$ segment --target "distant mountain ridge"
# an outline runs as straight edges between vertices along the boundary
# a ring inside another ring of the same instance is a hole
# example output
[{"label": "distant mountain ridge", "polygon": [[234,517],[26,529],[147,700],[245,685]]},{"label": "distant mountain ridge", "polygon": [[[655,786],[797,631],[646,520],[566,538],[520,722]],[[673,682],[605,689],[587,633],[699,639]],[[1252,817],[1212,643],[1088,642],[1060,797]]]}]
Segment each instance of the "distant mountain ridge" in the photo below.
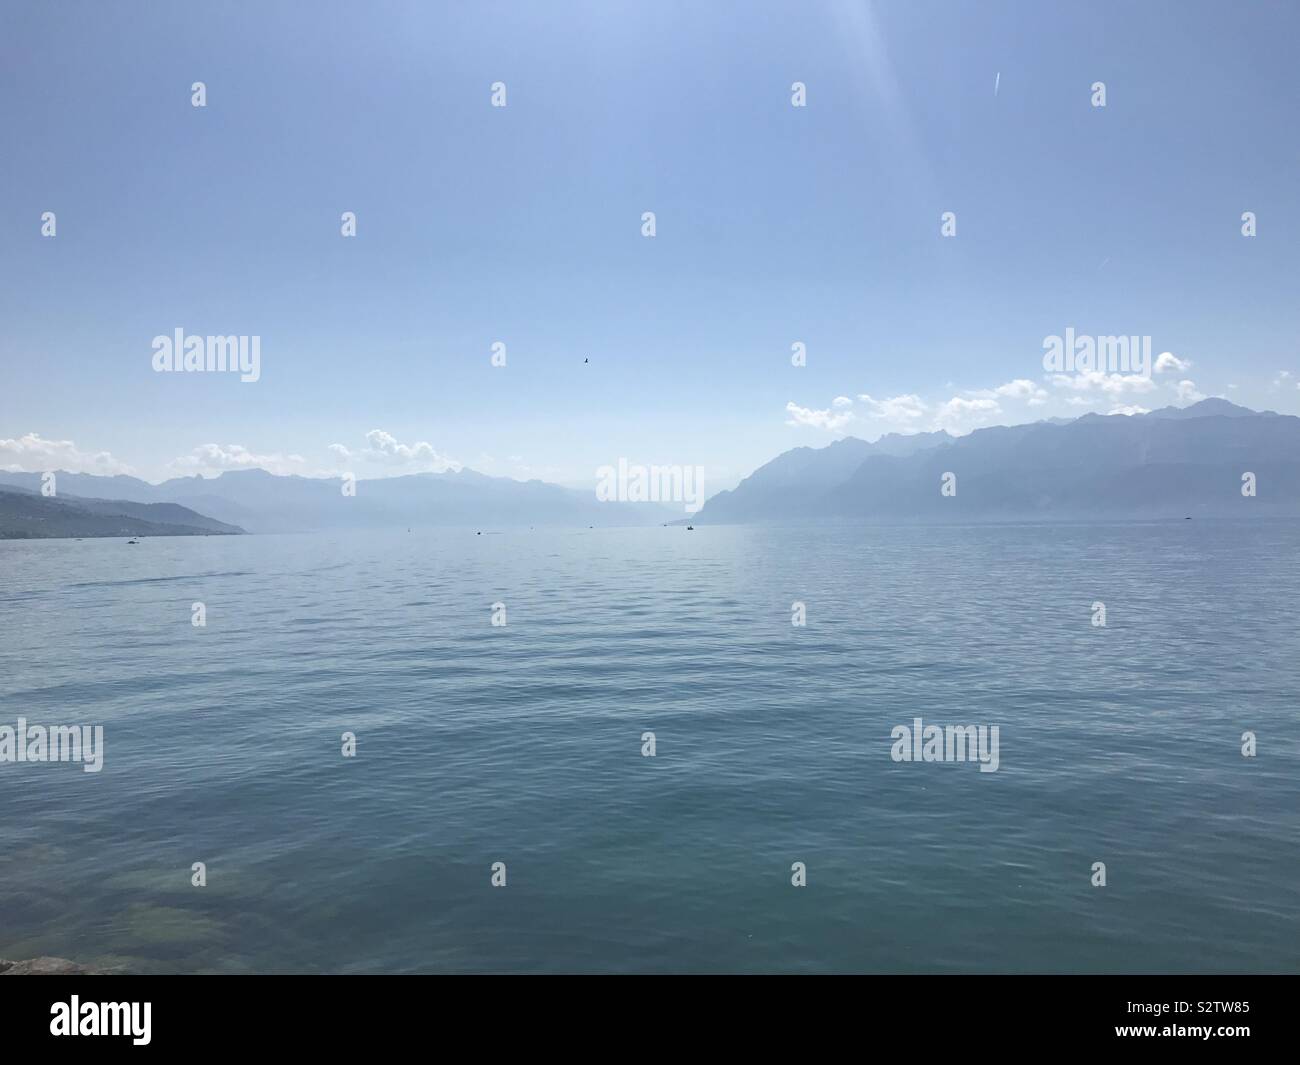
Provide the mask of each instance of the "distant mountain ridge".
[{"label": "distant mountain ridge", "polygon": [[[868,458],[881,455],[902,457],[955,441],[945,430],[933,433],[889,434],[872,443],[849,436],[821,448],[799,447],[783,453],[757,470],[732,490],[720,492],[709,500],[697,516],[701,520],[738,522],[790,515],[792,508],[816,506],[825,494],[849,478]],[[780,514],[773,515],[774,503],[779,508]]]},{"label": "distant mountain ridge", "polygon": [[1221,417],[1282,417],[1273,411],[1255,411],[1218,397],[1211,397],[1185,407],[1167,406],[1136,417],[1175,419],[1199,418],[1216,416]]},{"label": "distant mountain ridge", "polygon": [[[916,434],[912,448],[846,439],[820,449],[798,448],[778,456],[729,492],[711,498],[696,517],[696,523],[786,520],[792,518],[896,521],[1123,518],[1300,515],[1300,418],[1250,410],[1221,399],[1207,399],[1186,408],[1166,408],[1137,416],[1087,414],[1077,419],[985,428],[955,439],[942,434]],[[954,474],[955,494],[946,496],[939,491],[945,474]],[[1243,474],[1255,476],[1256,495],[1242,495]],[[788,487],[789,474],[797,469],[803,481],[797,488]]]},{"label": "distant mountain ridge", "polygon": [[[981,429],[959,438],[944,432],[887,435],[872,443],[849,437],[820,448],[796,447],[773,458],[729,491],[718,492],[690,520],[697,524],[788,520],[945,521],[1286,515],[1300,517],[1300,417],[1250,410],[1221,399],[1208,399],[1184,408],[1168,407],[1140,415],[1097,415]],[[344,495],[342,478],[310,478],[251,469],[226,472],[216,477],[180,477],[155,485],[134,477],[57,473],[58,501],[81,507],[80,529],[96,515],[116,514],[120,529],[153,536],[130,521],[202,531],[296,532],[334,529],[445,525],[639,525],[683,522],[681,507],[644,503],[601,502],[591,493],[535,480],[521,482],[466,470],[357,481],[355,497]],[[42,528],[35,504],[9,501],[14,529]],[[39,491],[41,473],[0,473],[0,484]],[[955,476],[956,494],[941,495],[940,482],[949,472]],[[1242,495],[1242,476],[1255,475],[1256,495]],[[129,503],[177,510],[130,511]],[[45,511],[46,529],[59,526],[53,511]]]},{"label": "distant mountain ridge", "polygon": [[[322,478],[272,474],[262,469],[227,471],[212,479],[199,476],[174,478],[156,485],[131,476],[103,476],[55,471],[59,496],[108,497],[140,503],[172,503],[255,533],[297,532],[349,528],[455,525],[511,526],[540,524],[591,525],[655,524],[681,518],[683,509],[644,503],[601,502],[596,498],[594,482],[590,494],[536,480],[524,482],[490,476],[467,469],[356,481],[356,495],[344,495],[342,477]],[[41,473],[0,473],[0,482],[32,490],[40,489]]]},{"label": "distant mountain ridge", "polygon": [[11,484],[0,484],[0,539],[32,539],[36,538],[219,535],[238,535],[244,532],[242,528],[214,520],[183,506],[172,503],[144,503],[63,495],[47,497],[34,490]]}]

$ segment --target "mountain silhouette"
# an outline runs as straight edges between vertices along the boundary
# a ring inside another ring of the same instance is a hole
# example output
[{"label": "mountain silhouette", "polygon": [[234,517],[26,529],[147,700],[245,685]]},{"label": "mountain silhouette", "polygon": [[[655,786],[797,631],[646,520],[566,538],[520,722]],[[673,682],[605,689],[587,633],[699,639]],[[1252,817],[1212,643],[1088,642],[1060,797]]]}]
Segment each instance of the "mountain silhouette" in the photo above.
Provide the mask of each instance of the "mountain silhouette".
[{"label": "mountain silhouette", "polygon": [[[356,481],[356,495],[345,495],[343,478],[273,474],[261,469],[227,471],[213,478],[194,476],[170,479],[157,485],[129,476],[110,477],[55,471],[59,496],[108,497],[140,503],[173,503],[254,533],[298,532],[334,529],[426,526],[605,525],[649,524],[682,517],[683,509],[648,503],[600,502],[593,490],[586,492],[535,480],[524,482],[486,475],[467,469]],[[41,473],[0,473],[0,483],[36,490],[41,486]]]},{"label": "mountain silhouette", "polygon": [[[820,449],[798,448],[778,456],[729,492],[711,498],[696,517],[697,523],[737,522],[802,518],[894,521],[1207,517],[1300,516],[1300,418],[1250,410],[1219,399],[1207,399],[1186,408],[1170,408],[1139,415],[1087,415],[1065,423],[1049,421],[977,430],[959,439],[940,434],[916,434],[911,450],[887,436],[874,444],[848,438]],[[1254,474],[1256,496],[1243,496],[1243,474]],[[947,473],[956,491],[947,496],[940,491]]]}]

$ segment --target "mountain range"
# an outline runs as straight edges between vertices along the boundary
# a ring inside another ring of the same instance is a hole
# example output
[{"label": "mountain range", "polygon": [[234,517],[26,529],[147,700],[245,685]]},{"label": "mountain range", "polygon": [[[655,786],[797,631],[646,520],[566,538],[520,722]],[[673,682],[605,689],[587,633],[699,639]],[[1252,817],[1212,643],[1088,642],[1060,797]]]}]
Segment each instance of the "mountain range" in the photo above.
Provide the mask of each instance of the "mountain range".
[{"label": "mountain range", "polygon": [[[1077,419],[985,428],[955,439],[944,432],[886,437],[872,444],[850,437],[820,449],[799,448],[776,457],[733,489],[713,496],[696,516],[696,524],[805,518],[898,521],[1053,520],[1300,515],[1300,418],[1250,410],[1221,399],[1207,399],[1182,409],[1171,407],[1137,415],[1085,415]],[[1243,495],[1243,475],[1253,473],[1256,495]],[[949,473],[952,495],[940,491]]]},{"label": "mountain range", "polygon": [[[273,474],[259,468],[225,472],[211,479],[200,476],[174,478],[156,485],[127,475],[105,476],[55,471],[56,498],[83,505],[90,499],[153,505],[174,504],[193,516],[252,533],[319,531],[328,529],[455,525],[656,525],[682,517],[682,508],[648,503],[600,502],[593,490],[585,492],[535,480],[525,482],[489,476],[467,469],[356,481],[354,495],[344,495],[344,480]],[[41,486],[41,473],[0,472],[0,484],[37,492]],[[0,494],[0,529],[14,500]]]},{"label": "mountain range", "polygon": [[[873,442],[847,437],[821,448],[800,447],[779,454],[732,489],[715,494],[691,520],[695,524],[788,520],[929,521],[1065,520],[1300,515],[1300,417],[1248,410],[1222,399],[1207,399],[1193,405],[1133,415],[1096,415],[980,429],[960,438],[939,432],[887,435]],[[598,501],[594,493],[541,482],[492,477],[468,469],[357,481],[355,496],[344,495],[342,479],[274,475],[259,468],[175,479],[155,485],[133,477],[56,472],[57,497],[42,497],[40,473],[0,472],[0,536],[171,535],[444,525],[642,525],[683,522],[680,506]],[[1255,495],[1243,494],[1243,477],[1253,474]]]},{"label": "mountain range", "polygon": [[47,497],[32,488],[0,482],[0,539],[79,537],[113,537],[242,534],[244,529],[217,521],[175,503],[140,503],[119,499],[84,498],[66,495]]}]

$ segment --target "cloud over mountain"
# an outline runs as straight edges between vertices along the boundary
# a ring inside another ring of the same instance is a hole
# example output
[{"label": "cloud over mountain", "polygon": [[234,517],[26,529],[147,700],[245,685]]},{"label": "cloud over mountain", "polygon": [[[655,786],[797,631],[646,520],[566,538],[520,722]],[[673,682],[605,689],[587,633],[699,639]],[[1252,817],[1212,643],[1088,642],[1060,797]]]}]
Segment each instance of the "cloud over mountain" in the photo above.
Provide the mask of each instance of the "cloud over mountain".
[{"label": "cloud over mountain", "polygon": [[12,471],[38,472],[59,469],[103,475],[129,474],[133,471],[127,464],[118,460],[108,451],[84,452],[70,440],[47,440],[32,431],[21,437],[10,439],[0,438],[0,468]]},{"label": "cloud over mountain", "polygon": [[411,444],[404,444],[391,434],[381,429],[372,429],[365,435],[366,447],[355,451],[340,443],[331,444],[329,450],[342,465],[365,463],[382,465],[407,472],[440,472],[460,470],[464,466],[459,462],[438,452],[430,443],[422,441]]}]

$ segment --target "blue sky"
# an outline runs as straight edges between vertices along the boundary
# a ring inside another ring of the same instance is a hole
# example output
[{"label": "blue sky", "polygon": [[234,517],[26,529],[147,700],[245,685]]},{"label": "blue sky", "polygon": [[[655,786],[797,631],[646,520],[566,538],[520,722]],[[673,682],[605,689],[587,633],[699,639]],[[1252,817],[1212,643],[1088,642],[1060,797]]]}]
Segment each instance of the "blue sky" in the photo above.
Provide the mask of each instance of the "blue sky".
[{"label": "blue sky", "polygon": [[[459,462],[488,473],[590,484],[596,467],[619,460],[704,466],[712,492],[789,447],[895,430],[948,429],[1224,397],[1298,414],[1300,90],[1296,4],[740,3],[32,3],[7,0],[0,28],[0,467],[132,472],[150,479],[252,464],[311,474],[348,468],[370,477]],[[1180,363],[1147,383],[1048,379],[1042,340],[1070,326],[1081,333],[1148,335]],[[188,333],[260,335],[262,378],[153,372],[151,339],[180,327]],[[340,237],[341,212],[357,213],[358,236]],[[1256,212],[1258,236],[1241,236],[1241,212]],[[956,212],[957,236],[940,237],[942,212]],[[191,107],[192,82],[207,84],[207,107]],[[792,82],[807,84],[807,107],[791,107]],[[57,237],[41,236],[42,212],[57,213]],[[507,344],[507,366],[489,364],[492,342]],[[1090,106],[1093,82],[1106,83],[1107,107]],[[507,107],[489,105],[495,81],[507,84]],[[656,212],[656,237],[641,236],[642,212]],[[807,366],[790,365],[794,342],[807,344]]]}]

